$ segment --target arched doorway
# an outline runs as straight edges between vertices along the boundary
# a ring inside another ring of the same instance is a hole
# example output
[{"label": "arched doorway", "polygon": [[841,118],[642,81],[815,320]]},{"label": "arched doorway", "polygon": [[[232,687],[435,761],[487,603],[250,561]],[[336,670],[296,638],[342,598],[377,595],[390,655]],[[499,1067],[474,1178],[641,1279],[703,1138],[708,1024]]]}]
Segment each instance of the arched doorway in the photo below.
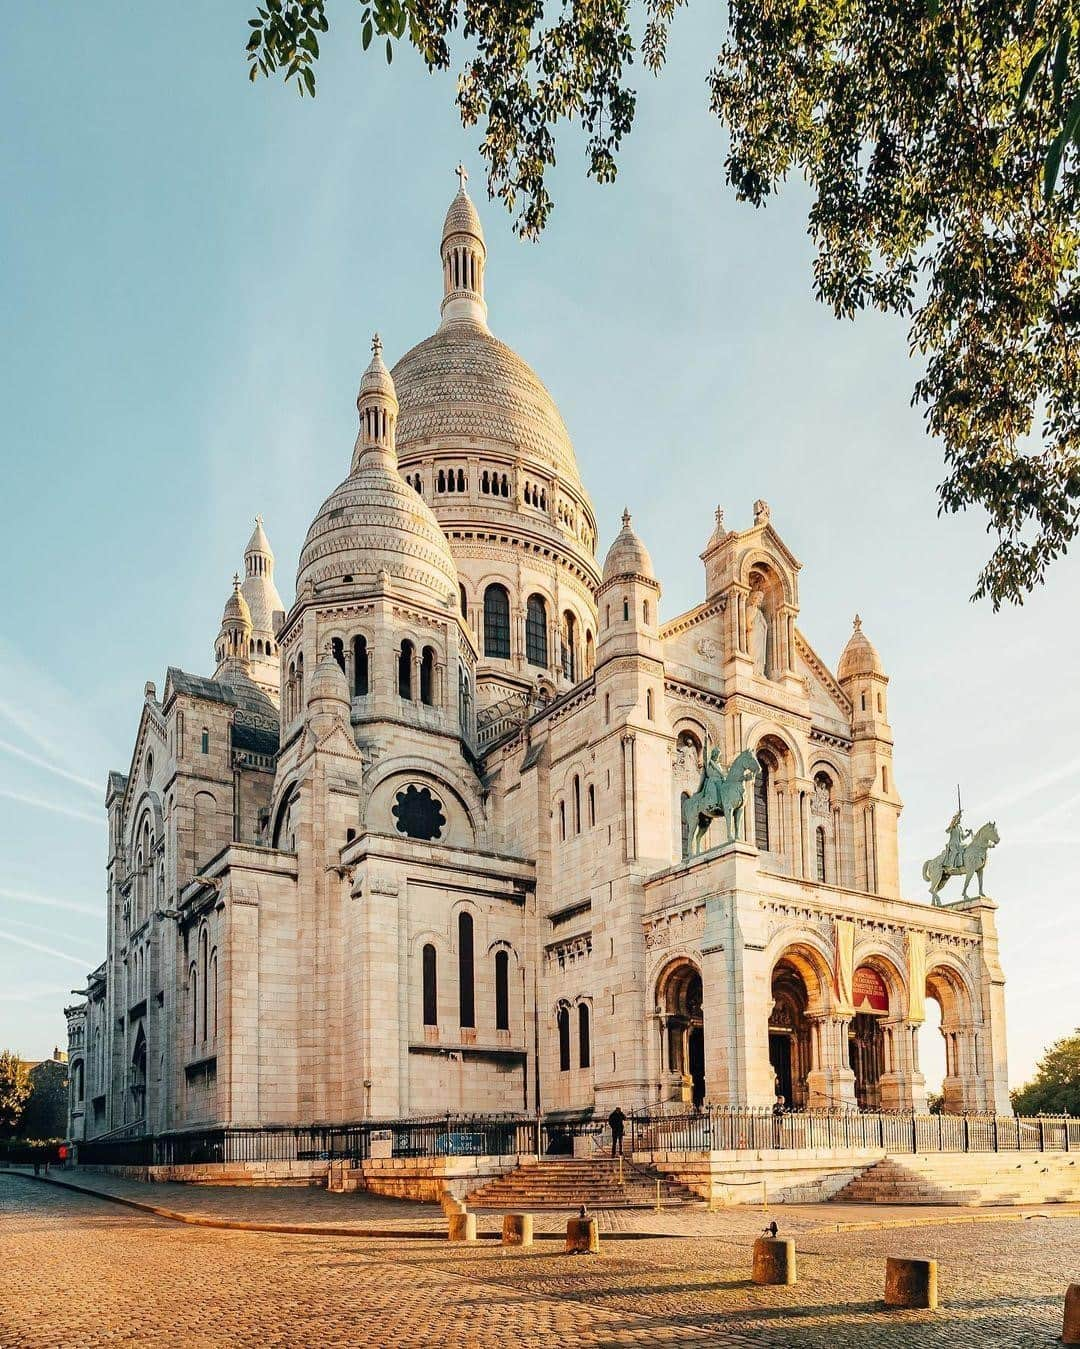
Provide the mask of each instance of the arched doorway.
[{"label": "arched doorway", "polygon": [[791,1109],[804,1109],[809,1103],[808,1077],[812,1067],[812,1029],[807,1014],[810,996],[804,977],[790,960],[781,959],[774,968],[772,978],[772,1008],[769,1020],[769,1057],[774,1076],[776,1094],[783,1097],[785,1105]]},{"label": "arched doorway", "polygon": [[938,965],[929,970],[926,979],[926,995],[940,1007],[940,1032],[944,1045],[945,1071],[942,1086],[944,1113],[955,1114],[977,1111],[985,1106],[980,1101],[979,1080],[982,1069],[981,1056],[984,1050],[979,1043],[979,1028],[974,1024],[969,993],[963,977],[951,967]]},{"label": "arched doorway", "polygon": [[661,1079],[660,1098],[701,1105],[705,1098],[705,1064],[703,1014],[703,988],[700,970],[688,959],[675,962],[662,973],[657,985],[657,1001],[661,1030]]},{"label": "arched doorway", "polygon": [[886,1071],[885,1044],[882,1021],[889,1016],[890,1008],[888,987],[882,974],[871,965],[863,964],[853,972],[853,1002],[855,1010],[848,1033],[849,1060],[855,1079],[855,1095],[858,1108],[865,1110],[878,1110],[882,1107],[881,1080]]}]

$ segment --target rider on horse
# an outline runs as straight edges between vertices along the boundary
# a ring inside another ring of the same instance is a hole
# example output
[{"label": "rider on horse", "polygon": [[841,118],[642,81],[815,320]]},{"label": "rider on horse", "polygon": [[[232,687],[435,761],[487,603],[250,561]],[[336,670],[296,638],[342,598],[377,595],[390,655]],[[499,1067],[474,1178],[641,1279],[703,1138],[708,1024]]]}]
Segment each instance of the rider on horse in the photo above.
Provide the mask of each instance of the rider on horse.
[{"label": "rider on horse", "polygon": [[948,840],[944,864],[947,867],[961,868],[964,864],[964,849],[966,844],[970,843],[973,836],[971,831],[964,829],[961,822],[962,818],[962,811],[958,809],[952,818],[947,828]]},{"label": "rider on horse", "polygon": [[720,790],[724,783],[726,775],[718,746],[714,746],[706,758],[698,791],[701,798],[701,809],[708,810],[714,808],[719,810],[721,803]]}]

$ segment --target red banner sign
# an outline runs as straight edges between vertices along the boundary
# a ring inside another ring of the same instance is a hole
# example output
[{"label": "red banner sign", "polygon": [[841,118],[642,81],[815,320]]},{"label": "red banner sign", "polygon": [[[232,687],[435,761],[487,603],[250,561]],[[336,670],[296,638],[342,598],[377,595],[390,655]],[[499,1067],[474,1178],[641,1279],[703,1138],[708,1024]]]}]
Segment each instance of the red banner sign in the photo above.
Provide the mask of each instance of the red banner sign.
[{"label": "red banner sign", "polygon": [[862,966],[856,969],[853,979],[853,1002],[857,1012],[887,1013],[889,1009],[888,991],[883,979],[872,967]]}]

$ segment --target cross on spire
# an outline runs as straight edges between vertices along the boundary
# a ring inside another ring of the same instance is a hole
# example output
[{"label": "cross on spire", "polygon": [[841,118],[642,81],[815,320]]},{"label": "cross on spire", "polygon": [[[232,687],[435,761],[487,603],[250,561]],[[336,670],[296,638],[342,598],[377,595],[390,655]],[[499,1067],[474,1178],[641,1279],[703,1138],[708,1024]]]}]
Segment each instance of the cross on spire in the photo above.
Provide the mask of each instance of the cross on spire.
[{"label": "cross on spire", "polygon": [[371,345],[373,354],[376,357],[381,358],[382,348],[382,339],[377,331],[373,336]]},{"label": "cross on spire", "polygon": [[459,179],[459,192],[465,192],[465,185],[468,180],[469,175],[463,164],[459,162],[454,171],[457,175]]}]

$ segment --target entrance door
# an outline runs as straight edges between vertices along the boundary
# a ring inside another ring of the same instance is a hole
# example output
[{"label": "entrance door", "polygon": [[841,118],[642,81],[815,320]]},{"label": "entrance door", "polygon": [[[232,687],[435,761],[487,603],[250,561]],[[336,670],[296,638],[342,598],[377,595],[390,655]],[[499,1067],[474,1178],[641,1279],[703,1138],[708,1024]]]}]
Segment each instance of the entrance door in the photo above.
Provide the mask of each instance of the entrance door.
[{"label": "entrance door", "polygon": [[792,1044],[790,1035],[781,1033],[769,1033],[769,1056],[776,1080],[776,1093],[784,1097],[785,1104],[791,1109],[793,1101],[792,1078]]},{"label": "entrance door", "polygon": [[692,1101],[695,1106],[700,1106],[705,1100],[705,1064],[703,1026],[692,1026],[688,1035],[688,1070],[692,1080]]}]

